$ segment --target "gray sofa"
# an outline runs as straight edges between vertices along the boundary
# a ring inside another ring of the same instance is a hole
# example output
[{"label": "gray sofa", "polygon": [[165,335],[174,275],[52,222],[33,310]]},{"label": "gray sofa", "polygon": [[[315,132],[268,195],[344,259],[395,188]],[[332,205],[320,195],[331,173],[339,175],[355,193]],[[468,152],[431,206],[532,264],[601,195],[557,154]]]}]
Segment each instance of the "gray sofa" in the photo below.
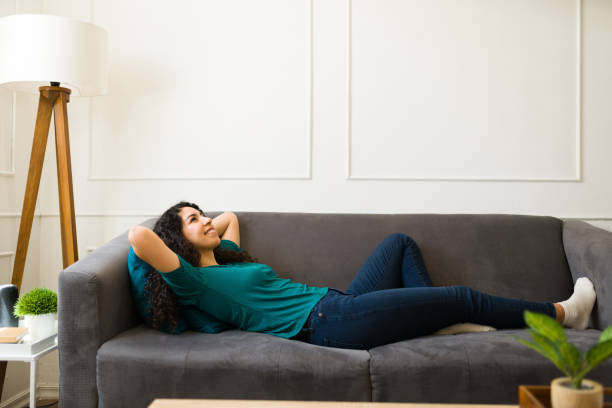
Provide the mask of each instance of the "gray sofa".
[{"label": "gray sofa", "polygon": [[[328,348],[264,334],[232,330],[216,334],[193,332],[171,335],[145,327],[137,314],[130,292],[127,265],[129,244],[126,231],[59,274],[59,327],[60,407],[145,407],[155,398],[202,398],[491,403],[517,403],[518,384],[547,384],[560,374],[549,361],[515,341],[512,336],[529,337],[525,329],[424,337],[390,344],[365,351]],[[569,297],[576,277],[587,276],[594,282],[598,298],[588,331],[568,330],[570,340],[583,348],[596,343],[602,328],[612,325],[612,234],[584,222],[537,216],[485,214],[337,214],[236,212],[240,222],[242,247],[274,269],[279,276],[310,284],[345,290],[369,254],[387,235],[397,232],[408,234],[418,242],[434,285],[465,285],[497,295],[544,301],[560,301]],[[607,361],[588,376],[612,387],[612,361]],[[152,228],[154,218],[142,224]]]}]

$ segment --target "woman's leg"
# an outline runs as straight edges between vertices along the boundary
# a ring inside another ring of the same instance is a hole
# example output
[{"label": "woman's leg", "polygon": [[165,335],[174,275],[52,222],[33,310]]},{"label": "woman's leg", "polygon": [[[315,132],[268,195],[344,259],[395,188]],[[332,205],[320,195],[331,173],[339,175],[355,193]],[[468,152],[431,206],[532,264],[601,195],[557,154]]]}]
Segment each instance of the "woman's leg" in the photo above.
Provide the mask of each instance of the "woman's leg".
[{"label": "woman's leg", "polygon": [[420,251],[415,241],[406,234],[394,233],[386,237],[370,255],[360,269],[346,292],[355,295],[387,289],[407,287],[427,287],[432,285],[429,275],[427,271]]},{"label": "woman's leg", "polygon": [[345,348],[367,349],[381,345],[430,334],[442,328],[461,322],[470,322],[491,326],[502,329],[525,327],[523,312],[527,310],[546,314],[554,318],[556,312],[552,302],[532,302],[489,295],[463,286],[451,286],[449,287],[426,287],[389,289],[366,293],[361,295],[345,295],[335,292],[318,304],[310,325],[311,331],[309,342],[320,345]]}]

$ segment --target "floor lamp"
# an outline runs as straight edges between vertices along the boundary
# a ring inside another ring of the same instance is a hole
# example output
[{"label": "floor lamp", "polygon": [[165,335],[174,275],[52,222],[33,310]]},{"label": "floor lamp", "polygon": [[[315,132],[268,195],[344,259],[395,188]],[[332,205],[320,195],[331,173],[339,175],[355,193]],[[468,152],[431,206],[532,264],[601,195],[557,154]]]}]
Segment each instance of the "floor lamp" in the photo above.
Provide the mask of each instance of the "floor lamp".
[{"label": "floor lamp", "polygon": [[[106,94],[108,75],[108,34],[103,28],[89,23],[64,17],[40,14],[17,14],[0,18],[0,86],[16,91],[39,93],[39,102],[22,211],[16,253],[13,267],[12,282],[20,290],[42,170],[51,118],[54,114],[61,234],[64,269],[78,260],[78,256],[68,126],[67,105],[71,94],[78,96],[92,96]],[[0,399],[2,394],[7,362],[3,361],[0,365]]]}]

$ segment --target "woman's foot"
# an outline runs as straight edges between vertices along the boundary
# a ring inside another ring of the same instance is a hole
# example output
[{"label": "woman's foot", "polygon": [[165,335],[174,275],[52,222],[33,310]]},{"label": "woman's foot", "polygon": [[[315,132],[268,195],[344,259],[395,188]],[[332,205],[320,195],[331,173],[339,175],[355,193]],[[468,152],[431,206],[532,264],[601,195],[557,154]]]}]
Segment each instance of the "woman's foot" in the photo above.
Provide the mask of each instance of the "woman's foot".
[{"label": "woman's foot", "polygon": [[574,292],[570,298],[564,301],[559,303],[563,308],[565,312],[565,316],[563,324],[568,327],[578,329],[585,329],[588,325],[590,315],[596,299],[596,294],[592,282],[586,277],[577,278],[574,288]]}]

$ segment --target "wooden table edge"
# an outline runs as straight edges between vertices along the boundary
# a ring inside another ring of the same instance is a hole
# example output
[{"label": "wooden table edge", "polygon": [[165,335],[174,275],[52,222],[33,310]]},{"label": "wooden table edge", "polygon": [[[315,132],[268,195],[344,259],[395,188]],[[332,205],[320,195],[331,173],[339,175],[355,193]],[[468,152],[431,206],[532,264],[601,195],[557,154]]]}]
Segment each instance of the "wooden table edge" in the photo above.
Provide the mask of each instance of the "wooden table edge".
[{"label": "wooden table edge", "polygon": [[519,405],[475,404],[451,404],[429,403],[399,403],[377,402],[353,402],[331,401],[303,401],[281,400],[256,400],[202,399],[198,400],[192,399],[156,399],[149,406],[149,408],[243,408],[413,408],[417,407],[438,408],[517,408]]}]

